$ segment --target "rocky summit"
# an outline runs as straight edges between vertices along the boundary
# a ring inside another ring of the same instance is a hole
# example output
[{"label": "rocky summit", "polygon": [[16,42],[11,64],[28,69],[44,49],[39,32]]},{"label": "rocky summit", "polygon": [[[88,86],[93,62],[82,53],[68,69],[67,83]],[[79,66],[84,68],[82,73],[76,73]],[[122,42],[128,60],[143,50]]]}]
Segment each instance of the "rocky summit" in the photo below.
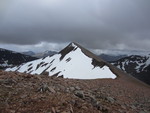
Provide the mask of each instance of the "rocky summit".
[{"label": "rocky summit", "polygon": [[8,72],[0,71],[0,113],[150,113],[150,87],[135,79],[127,76],[122,76],[115,79],[104,79],[86,80],[68,79],[60,77],[53,76],[39,75],[40,76],[16,72]]}]

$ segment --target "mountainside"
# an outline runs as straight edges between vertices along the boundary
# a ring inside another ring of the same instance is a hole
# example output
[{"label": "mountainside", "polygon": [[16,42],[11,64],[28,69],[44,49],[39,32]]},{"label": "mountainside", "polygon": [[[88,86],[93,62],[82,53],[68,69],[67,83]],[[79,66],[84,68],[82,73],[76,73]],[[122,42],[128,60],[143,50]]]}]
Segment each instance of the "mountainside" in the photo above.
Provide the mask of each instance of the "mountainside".
[{"label": "mountainside", "polygon": [[4,69],[10,67],[22,64],[23,63],[37,59],[37,58],[26,55],[12,51],[0,48],[0,69]]},{"label": "mountainside", "polygon": [[96,56],[90,52],[79,45],[75,43],[71,43],[65,48],[57,54],[43,58],[33,61],[26,63],[17,67],[7,69],[7,71],[15,71],[28,73],[35,74],[41,74],[47,72],[52,76],[63,76],[66,78],[73,78],[86,79],[105,78],[111,78],[113,79],[117,77],[112,70],[109,64]]},{"label": "mountainside", "polygon": [[124,71],[129,74],[133,75],[136,78],[143,81],[144,82],[150,85],[150,55],[145,56],[131,55],[133,56],[126,57],[116,61],[112,62],[113,65],[118,67],[120,69]]}]

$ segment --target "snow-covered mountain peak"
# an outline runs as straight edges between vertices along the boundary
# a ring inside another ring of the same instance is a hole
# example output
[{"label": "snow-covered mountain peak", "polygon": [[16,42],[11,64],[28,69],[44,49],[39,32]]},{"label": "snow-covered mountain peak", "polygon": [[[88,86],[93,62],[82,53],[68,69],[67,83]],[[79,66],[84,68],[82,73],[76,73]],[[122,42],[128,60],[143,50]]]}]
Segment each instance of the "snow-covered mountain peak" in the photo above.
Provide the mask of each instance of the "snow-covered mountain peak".
[{"label": "snow-covered mountain peak", "polygon": [[76,43],[70,43],[70,44],[58,53],[50,57],[50,56],[43,58],[30,62],[24,64],[18,67],[10,68],[6,70],[9,71],[16,71],[34,74],[41,74],[45,72],[48,72],[50,76],[54,75],[58,76],[62,76],[62,75],[66,78],[88,79],[103,78],[112,78],[112,79],[116,78],[116,75],[109,69],[109,65],[104,61],[100,59],[89,51],[84,48],[78,44]]},{"label": "snow-covered mountain peak", "polygon": [[75,43],[70,43],[69,45],[59,52],[59,54],[61,54],[60,60],[62,60],[66,55],[72,51],[72,52],[76,50],[78,47]]}]

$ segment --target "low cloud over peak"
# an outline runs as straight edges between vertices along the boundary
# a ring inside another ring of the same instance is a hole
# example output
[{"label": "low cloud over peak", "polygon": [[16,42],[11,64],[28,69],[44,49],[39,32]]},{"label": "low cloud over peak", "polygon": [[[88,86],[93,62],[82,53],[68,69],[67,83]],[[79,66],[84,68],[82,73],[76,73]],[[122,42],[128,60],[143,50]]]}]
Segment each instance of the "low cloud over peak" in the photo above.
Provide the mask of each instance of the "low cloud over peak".
[{"label": "low cloud over peak", "polygon": [[[6,0],[2,0],[0,3],[4,5],[0,9],[0,41],[1,45],[5,44],[10,46],[9,44],[18,46],[23,45],[27,47],[34,45],[34,46],[45,42],[50,45],[51,44],[55,44],[55,49],[60,48],[59,44],[63,45],[73,41],[82,44],[88,48],[95,49],[101,48],[128,49],[141,49],[148,50],[150,47],[150,22],[149,24],[150,17],[149,13],[150,9],[150,0],[127,0],[123,1],[117,0],[73,0],[72,1],[68,0],[12,0],[14,1]],[[42,46],[44,49],[45,45]]]}]

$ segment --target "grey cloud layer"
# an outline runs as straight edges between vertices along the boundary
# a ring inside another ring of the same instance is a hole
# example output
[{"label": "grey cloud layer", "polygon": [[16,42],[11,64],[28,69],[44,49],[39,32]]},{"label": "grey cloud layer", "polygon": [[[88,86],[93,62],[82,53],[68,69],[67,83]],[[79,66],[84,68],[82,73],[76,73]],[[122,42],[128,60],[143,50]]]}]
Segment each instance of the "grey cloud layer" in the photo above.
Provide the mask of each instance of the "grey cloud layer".
[{"label": "grey cloud layer", "polygon": [[89,48],[120,48],[143,49],[150,49],[150,14],[149,15],[150,7],[150,0],[15,0],[11,1],[9,0],[5,0],[8,2],[3,2],[3,8],[0,9],[0,43],[31,45],[43,42],[60,43],[64,43],[74,41],[83,44]]}]

